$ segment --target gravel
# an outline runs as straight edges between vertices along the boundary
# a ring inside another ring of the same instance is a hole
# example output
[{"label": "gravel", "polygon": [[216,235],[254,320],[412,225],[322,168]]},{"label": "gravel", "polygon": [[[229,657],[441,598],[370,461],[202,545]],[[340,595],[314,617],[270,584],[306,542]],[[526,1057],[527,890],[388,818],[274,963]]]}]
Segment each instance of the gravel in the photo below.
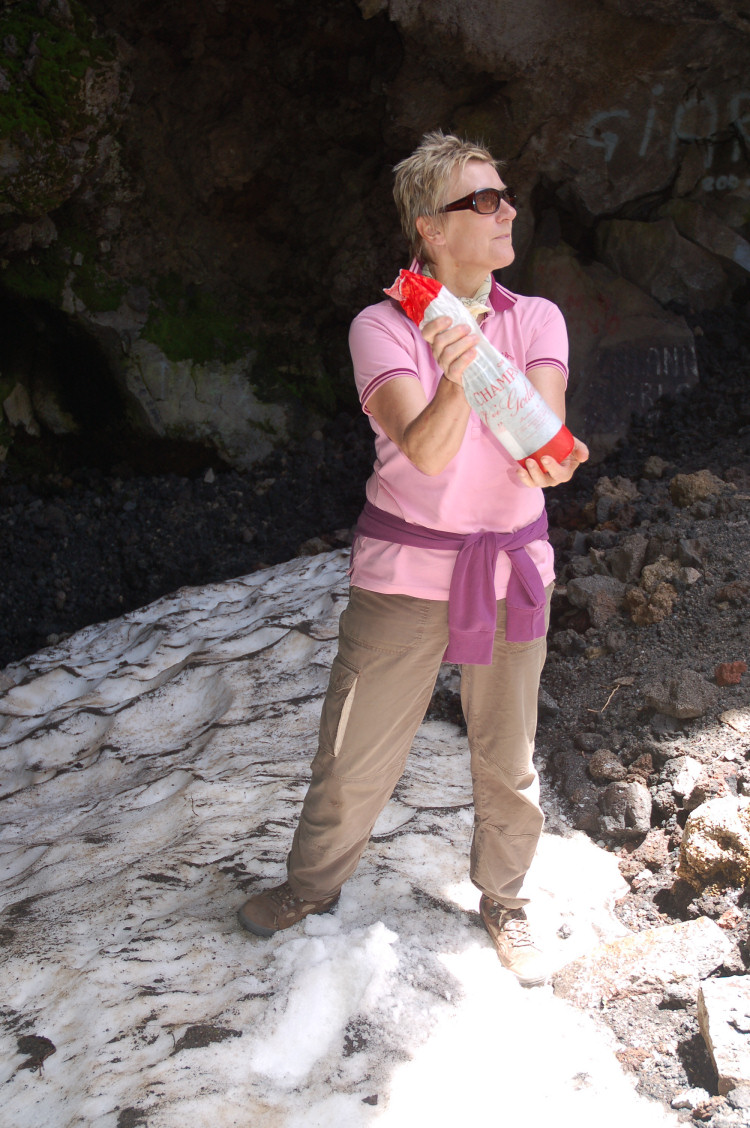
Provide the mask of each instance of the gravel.
[{"label": "gravel", "polygon": [[26,477],[9,467],[0,481],[0,668],[91,623],[116,617],[181,588],[225,580],[288,560],[301,552],[335,547],[344,543],[362,505],[364,483],[371,469],[371,431],[364,417],[345,414],[297,445],[274,455],[245,473],[206,464],[188,474],[143,474],[124,461],[109,467],[70,465],[70,458],[53,451],[54,468]]}]

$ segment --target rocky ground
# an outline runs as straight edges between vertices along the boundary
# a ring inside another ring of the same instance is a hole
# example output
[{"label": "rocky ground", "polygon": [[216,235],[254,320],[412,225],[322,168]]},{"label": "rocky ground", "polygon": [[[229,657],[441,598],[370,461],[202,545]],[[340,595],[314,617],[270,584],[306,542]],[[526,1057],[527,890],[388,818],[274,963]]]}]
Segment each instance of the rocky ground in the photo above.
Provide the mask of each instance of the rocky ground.
[{"label": "rocky ground", "polygon": [[[733,943],[720,964],[721,976],[744,975],[750,963],[750,807],[742,806],[750,792],[750,633],[747,564],[750,541],[750,427],[742,435],[680,456],[681,442],[646,458],[623,475],[600,477],[575,518],[568,502],[554,500],[553,507],[575,531],[558,531],[560,564],[549,658],[545,672],[540,737],[550,809],[561,803],[564,818],[619,854],[621,870],[632,891],[617,906],[622,922],[637,931],[709,917]],[[697,961],[685,979],[656,981],[634,991],[626,976],[617,979],[614,997],[600,1004],[623,1046],[621,1061],[638,1073],[640,1089],[689,1110],[685,1116],[719,1125],[750,1122],[750,1109],[737,1114],[717,1092],[716,1076],[698,1027]],[[680,1092],[694,1087],[705,1091],[680,1098]]]},{"label": "rocky ground", "polygon": [[[583,468],[572,483],[551,495],[548,502],[558,570],[538,744],[551,830],[574,826],[617,853],[630,890],[617,907],[623,923],[636,932],[706,918],[716,923],[727,941],[715,969],[721,977],[744,976],[750,963],[750,904],[745,796],[750,795],[750,578],[747,570],[750,539],[750,332],[735,311],[703,316],[698,328],[701,386],[634,426],[629,442],[602,465]],[[370,460],[369,428],[363,418],[343,413],[334,424],[247,474],[202,467],[189,474],[142,474],[122,464],[98,470],[59,464],[22,483],[9,468],[0,480],[0,666],[92,621],[112,617],[186,584],[195,585],[239,575],[292,557],[343,543],[360,507]],[[697,974],[627,989],[620,983],[598,1003],[622,1044],[621,1059],[645,1093],[684,1109],[684,1117],[722,1128],[750,1123],[741,1092],[723,1096],[699,1029]],[[447,677],[432,704],[433,713],[458,718],[457,697]]]},{"label": "rocky ground", "polygon": [[[309,539],[311,552],[340,545],[361,508],[364,482],[371,467],[371,431],[363,415],[344,414],[288,451],[274,455],[247,474],[195,462],[195,451],[177,453],[184,466],[186,454],[192,466],[182,473],[148,473],[151,452],[139,452],[138,460],[119,459],[107,466],[97,448],[98,465],[80,465],[62,445],[51,451],[41,469],[37,450],[31,473],[10,466],[0,480],[0,667],[88,624],[117,616],[185,586],[194,586],[235,577],[293,558]],[[29,466],[32,451],[20,452]]]},{"label": "rocky ground", "polygon": [[[638,932],[709,917],[730,941],[717,963],[720,977],[744,976],[750,963],[750,819],[743,801],[750,793],[750,578],[747,573],[750,545],[750,338],[729,315],[704,320],[698,339],[702,385],[679,402],[662,403],[657,414],[634,427],[628,445],[602,465],[583,468],[572,483],[547,499],[558,566],[538,740],[549,828],[574,825],[617,854],[630,891],[616,907],[623,924]],[[621,1062],[637,1074],[639,1089],[684,1110],[683,1117],[721,1127],[750,1123],[750,1094],[722,1096],[698,1021],[698,948],[688,970],[655,972],[651,981],[633,986],[634,973],[620,951],[611,960],[620,967],[611,977],[606,967],[586,968],[589,984],[601,978],[607,986],[594,1001],[622,1043]],[[458,720],[460,706],[449,684],[432,705]],[[581,990],[567,982],[560,990],[581,1001]],[[659,962],[651,948],[649,966]]]}]

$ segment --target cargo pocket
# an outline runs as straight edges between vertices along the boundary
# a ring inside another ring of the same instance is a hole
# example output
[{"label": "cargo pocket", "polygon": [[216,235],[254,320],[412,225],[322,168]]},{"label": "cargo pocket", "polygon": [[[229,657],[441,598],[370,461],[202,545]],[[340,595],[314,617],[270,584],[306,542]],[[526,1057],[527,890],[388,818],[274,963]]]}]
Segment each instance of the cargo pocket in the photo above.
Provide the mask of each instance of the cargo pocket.
[{"label": "cargo pocket", "polygon": [[351,667],[337,655],[332,664],[330,680],[321,716],[321,747],[334,756],[338,755],[344,738],[355,695],[359,671]]}]

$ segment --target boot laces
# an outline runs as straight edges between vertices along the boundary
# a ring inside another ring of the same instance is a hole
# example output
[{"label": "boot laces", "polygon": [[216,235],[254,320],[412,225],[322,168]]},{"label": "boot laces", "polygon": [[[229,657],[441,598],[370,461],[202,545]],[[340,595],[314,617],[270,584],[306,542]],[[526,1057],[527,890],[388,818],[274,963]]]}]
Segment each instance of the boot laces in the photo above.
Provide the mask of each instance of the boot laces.
[{"label": "boot laces", "polygon": [[492,903],[489,914],[498,928],[508,939],[513,948],[534,947],[530,932],[528,920],[523,909],[506,908],[499,904]]},{"label": "boot laces", "polygon": [[292,909],[304,901],[295,895],[288,882],[284,882],[283,884],[269,892],[269,898],[282,914]]}]

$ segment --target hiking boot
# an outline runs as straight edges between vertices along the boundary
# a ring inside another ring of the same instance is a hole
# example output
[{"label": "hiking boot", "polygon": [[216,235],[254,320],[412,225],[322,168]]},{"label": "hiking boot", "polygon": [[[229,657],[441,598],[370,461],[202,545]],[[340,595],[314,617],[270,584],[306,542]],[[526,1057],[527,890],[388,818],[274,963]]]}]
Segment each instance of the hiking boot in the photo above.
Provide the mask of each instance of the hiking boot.
[{"label": "hiking boot", "polygon": [[516,976],[521,986],[530,987],[544,984],[548,976],[548,972],[543,955],[534,945],[531,938],[526,914],[523,908],[508,908],[483,895],[480,901],[480,916],[495,945],[500,962]]},{"label": "hiking boot", "polygon": [[287,881],[281,885],[257,894],[244,903],[238,913],[239,922],[247,930],[259,936],[271,936],[277,931],[291,927],[306,916],[324,913],[333,908],[339,900],[340,892],[320,901],[309,901],[296,896]]}]

